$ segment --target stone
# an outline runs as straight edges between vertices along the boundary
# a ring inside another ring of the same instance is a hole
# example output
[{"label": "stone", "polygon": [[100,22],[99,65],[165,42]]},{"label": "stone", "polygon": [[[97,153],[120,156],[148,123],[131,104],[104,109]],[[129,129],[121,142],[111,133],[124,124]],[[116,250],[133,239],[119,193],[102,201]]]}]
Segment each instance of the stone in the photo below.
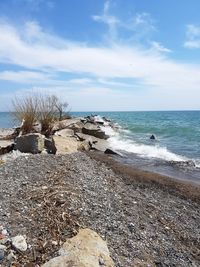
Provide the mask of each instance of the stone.
[{"label": "stone", "polygon": [[101,266],[108,267],[115,267],[114,263],[110,256],[108,248],[106,242],[95,232],[89,229],[81,229],[76,236],[72,238],[67,240],[63,245],[59,252],[60,256],[57,257],[42,265],[42,267],[97,267]]},{"label": "stone", "polygon": [[73,153],[78,151],[78,148],[80,144],[76,139],[77,138],[72,137],[68,137],[54,136],[53,138],[55,142],[56,150],[57,148],[56,154],[68,154]]},{"label": "stone", "polygon": [[12,245],[14,248],[23,252],[27,250],[28,247],[27,244],[25,237],[21,235],[17,235],[19,236],[16,236],[11,239]]},{"label": "stone", "polygon": [[91,148],[91,143],[89,141],[85,140],[86,141],[82,141],[80,145],[78,146],[78,150],[81,151],[89,151]]},{"label": "stone", "polygon": [[70,128],[68,127],[78,122],[80,122],[80,118],[71,118],[73,119],[68,119],[60,121],[55,123],[52,130],[53,130],[54,133],[59,130],[65,129],[66,128]]},{"label": "stone", "polygon": [[70,129],[63,129],[58,131],[54,134],[57,136],[67,137],[71,137],[74,136],[74,130]]},{"label": "stone", "polygon": [[[10,152],[14,149],[14,143],[7,145],[6,144],[2,144],[2,140],[1,142],[0,146],[1,144],[0,151],[0,155],[3,155]],[[3,146],[1,145],[5,145]]]},{"label": "stone", "polygon": [[30,134],[23,135],[21,136],[16,138],[16,143],[15,148],[21,152],[26,153],[30,153],[35,154],[40,153],[44,150],[45,136],[42,135],[38,133],[32,133]]},{"label": "stone", "polygon": [[104,131],[102,131],[100,127],[95,125],[91,123],[86,123],[82,129],[82,133],[90,135],[96,137],[100,139],[108,139],[109,137],[110,136],[106,135]]},{"label": "stone", "polygon": [[155,135],[151,135],[150,139],[153,140],[157,139],[156,138]]},{"label": "stone", "polygon": [[104,153],[106,154],[117,155],[123,157],[123,155],[121,153],[117,152],[114,150],[110,148],[107,148]]},{"label": "stone", "polygon": [[45,138],[44,144],[47,152],[49,154],[53,154],[55,155],[57,151],[57,150],[54,139],[52,138]]},{"label": "stone", "polygon": [[3,261],[3,260],[5,256],[5,251],[2,249],[0,249],[0,262]]}]

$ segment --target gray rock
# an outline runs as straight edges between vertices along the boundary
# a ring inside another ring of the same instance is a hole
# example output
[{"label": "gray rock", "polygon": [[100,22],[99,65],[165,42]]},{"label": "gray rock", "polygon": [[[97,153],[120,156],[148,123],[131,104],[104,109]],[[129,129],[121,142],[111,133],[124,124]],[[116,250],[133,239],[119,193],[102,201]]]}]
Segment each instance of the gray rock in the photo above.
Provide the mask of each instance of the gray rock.
[{"label": "gray rock", "polygon": [[16,236],[11,239],[12,245],[15,249],[25,252],[23,251],[26,251],[28,247],[26,241],[25,237],[21,235],[17,235],[19,236]]},{"label": "gray rock", "polygon": [[41,153],[44,149],[44,143],[45,137],[42,135],[38,133],[30,133],[32,134],[23,135],[19,137],[16,138],[16,143],[15,148],[21,152],[26,153],[30,153],[34,154]]},{"label": "gray rock", "polygon": [[52,138],[45,138],[44,144],[47,152],[49,154],[56,154],[57,150],[54,139]]},{"label": "gray rock", "polygon": [[106,154],[117,155],[122,157],[124,156],[120,153],[110,148],[107,148],[104,153]]},{"label": "gray rock", "polygon": [[3,260],[5,256],[5,251],[2,249],[0,249],[0,262],[3,261]]},{"label": "gray rock", "polygon": [[95,137],[102,139],[108,139],[109,137],[109,136],[105,134],[105,132],[100,129],[101,128],[91,123],[86,123],[82,129],[82,133],[94,136]]},{"label": "gray rock", "polygon": [[55,135],[65,137],[70,137],[74,136],[74,130],[72,129],[64,129],[57,131],[55,134]]}]

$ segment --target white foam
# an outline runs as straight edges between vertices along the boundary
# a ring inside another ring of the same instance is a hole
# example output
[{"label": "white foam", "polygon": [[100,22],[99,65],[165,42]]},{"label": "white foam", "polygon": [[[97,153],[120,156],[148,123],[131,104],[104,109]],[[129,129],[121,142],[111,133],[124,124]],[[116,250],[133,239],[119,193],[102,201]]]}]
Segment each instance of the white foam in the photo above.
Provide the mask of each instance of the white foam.
[{"label": "white foam", "polygon": [[169,151],[166,147],[162,147],[157,145],[154,146],[142,144],[138,144],[131,140],[127,139],[123,140],[118,136],[114,136],[108,139],[108,140],[112,148],[118,150],[123,150],[128,152],[137,154],[142,157],[157,158],[162,159],[168,161],[183,161],[188,160],[182,156],[181,156]]}]

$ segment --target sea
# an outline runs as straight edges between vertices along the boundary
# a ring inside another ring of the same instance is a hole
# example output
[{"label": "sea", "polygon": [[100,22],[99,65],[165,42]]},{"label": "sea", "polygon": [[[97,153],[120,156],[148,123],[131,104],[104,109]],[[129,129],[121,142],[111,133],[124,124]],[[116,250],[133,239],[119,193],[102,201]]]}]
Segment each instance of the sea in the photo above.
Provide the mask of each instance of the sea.
[{"label": "sea", "polygon": [[[121,152],[123,156],[119,159],[124,163],[145,170],[154,172],[183,180],[191,181],[200,184],[200,111],[139,111],[135,111],[133,112],[71,112],[72,115],[81,117],[93,114],[108,118],[115,122],[118,127],[118,131],[110,131],[110,129],[105,129],[110,136],[109,141],[111,147],[117,151]],[[13,119],[10,113],[2,112],[0,115],[0,128],[8,128],[16,126],[16,122]],[[150,139],[152,133],[157,138],[154,140]]]}]

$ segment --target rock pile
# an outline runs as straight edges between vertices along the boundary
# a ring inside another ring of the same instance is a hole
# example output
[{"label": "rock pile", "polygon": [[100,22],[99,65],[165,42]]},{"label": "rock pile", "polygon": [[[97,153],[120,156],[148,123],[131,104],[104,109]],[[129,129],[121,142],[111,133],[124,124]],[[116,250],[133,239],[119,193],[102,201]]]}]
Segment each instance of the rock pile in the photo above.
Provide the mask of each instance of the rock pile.
[{"label": "rock pile", "polygon": [[[56,154],[65,154],[75,152],[79,150],[97,150],[108,154],[119,155],[119,153],[115,152],[109,145],[108,138],[109,140],[109,135],[106,134],[106,129],[111,129],[117,131],[117,126],[108,119],[96,115],[92,115],[84,118],[76,118],[68,119],[61,121],[55,123],[52,128],[52,135],[48,138],[41,134],[40,127],[35,126],[35,132],[33,133],[22,135],[19,127],[13,133],[3,137],[3,141],[0,141],[0,155],[2,155],[10,152],[13,150],[17,150],[23,153],[29,153],[36,154],[41,153]],[[6,140],[14,137],[14,139],[9,141],[5,141]]]}]

